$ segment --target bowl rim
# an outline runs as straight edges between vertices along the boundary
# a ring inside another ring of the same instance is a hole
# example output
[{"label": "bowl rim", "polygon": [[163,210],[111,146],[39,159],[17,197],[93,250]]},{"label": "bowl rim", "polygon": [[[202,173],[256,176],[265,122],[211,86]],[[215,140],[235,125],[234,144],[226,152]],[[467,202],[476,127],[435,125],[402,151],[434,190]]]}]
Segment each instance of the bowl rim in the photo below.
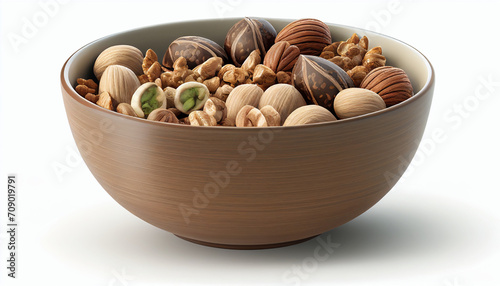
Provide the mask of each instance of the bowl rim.
[{"label": "bowl rim", "polygon": [[[126,115],[103,108],[89,101],[77,93],[70,82],[67,68],[79,52],[85,48],[99,41],[122,34],[142,30],[146,30],[154,27],[171,25],[185,23],[199,23],[222,20],[221,19],[214,19],[189,20],[163,23],[130,29],[115,33],[99,38],[84,45],[70,55],[61,68],[60,78],[62,87],[70,97],[86,107],[91,108],[97,111],[112,114],[112,116],[121,116],[126,120],[137,120],[146,124],[151,124],[161,126],[166,126],[163,128],[195,128],[225,130],[245,130],[250,131],[294,129],[321,127],[338,124],[343,124],[356,121],[368,120],[373,117],[380,116],[388,112],[391,112],[410,104],[428,92],[433,88],[435,81],[435,72],[431,63],[423,53],[411,45],[395,38],[381,33],[347,25],[325,22],[328,26],[339,27],[363,31],[378,35],[400,43],[415,51],[423,60],[427,68],[428,74],[425,84],[420,91],[405,101],[378,111],[354,117],[334,121],[292,126],[252,127],[254,128],[242,127],[210,126],[197,126],[163,122],[153,121],[142,118]],[[298,19],[272,18],[254,17],[270,21],[294,21]],[[239,21],[243,17],[235,17],[231,18],[224,18],[223,20],[232,21]]]}]

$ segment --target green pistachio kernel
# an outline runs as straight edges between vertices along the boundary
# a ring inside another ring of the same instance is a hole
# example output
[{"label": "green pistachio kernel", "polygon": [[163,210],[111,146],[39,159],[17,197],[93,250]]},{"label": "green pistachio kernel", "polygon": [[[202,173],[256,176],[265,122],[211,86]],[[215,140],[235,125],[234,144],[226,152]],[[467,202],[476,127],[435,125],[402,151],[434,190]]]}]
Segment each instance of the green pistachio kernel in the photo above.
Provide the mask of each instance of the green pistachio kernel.
[{"label": "green pistachio kernel", "polygon": [[184,110],[187,111],[188,111],[196,105],[196,102],[194,98],[189,98],[188,100],[184,102],[183,107]]},{"label": "green pistachio kernel", "polygon": [[145,115],[145,116],[149,115],[152,111],[160,106],[160,104],[156,98],[157,96],[157,88],[156,86],[152,86],[145,91],[141,97],[141,107]]},{"label": "green pistachio kernel", "polygon": [[184,111],[188,111],[194,107],[201,101],[206,97],[205,93],[203,88],[193,87],[194,88],[185,89],[180,96],[180,100],[183,105]]}]

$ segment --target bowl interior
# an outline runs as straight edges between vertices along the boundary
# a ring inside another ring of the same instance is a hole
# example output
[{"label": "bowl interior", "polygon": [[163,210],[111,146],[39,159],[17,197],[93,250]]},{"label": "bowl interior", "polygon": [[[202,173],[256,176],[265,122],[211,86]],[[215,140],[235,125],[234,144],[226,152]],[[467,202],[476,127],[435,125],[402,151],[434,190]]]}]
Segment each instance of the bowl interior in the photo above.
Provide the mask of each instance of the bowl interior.
[{"label": "bowl interior", "polygon": [[[181,36],[194,35],[208,38],[218,43],[222,46],[227,32],[233,24],[237,22],[239,18],[234,19],[214,20],[207,20],[173,23],[141,28],[112,35],[99,39],[83,47],[70,57],[63,73],[64,79],[67,85],[74,86],[78,77],[93,78],[92,68],[94,61],[102,51],[112,45],[125,44],[132,45],[144,52],[150,48],[156,52],[160,61],[171,42]],[[412,47],[400,41],[381,34],[357,28],[333,24],[329,24],[333,41],[347,40],[354,33],[363,36],[367,36],[369,40],[369,47],[381,46],[387,59],[387,64],[404,69],[411,80],[416,95],[431,81],[432,71],[429,63],[422,54]],[[294,20],[275,19],[268,19],[278,33],[285,25]]]}]

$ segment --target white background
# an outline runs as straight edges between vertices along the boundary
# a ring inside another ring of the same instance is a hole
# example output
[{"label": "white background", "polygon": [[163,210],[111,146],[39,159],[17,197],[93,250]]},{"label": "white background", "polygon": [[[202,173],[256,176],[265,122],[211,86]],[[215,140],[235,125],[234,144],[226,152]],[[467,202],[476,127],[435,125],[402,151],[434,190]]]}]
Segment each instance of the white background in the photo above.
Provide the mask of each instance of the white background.
[{"label": "white background", "polygon": [[[430,285],[444,286],[499,285],[500,251],[499,122],[500,86],[498,25],[499,2],[431,1],[252,1],[230,0],[194,1],[95,1],[89,2],[40,0],[36,1],[1,1],[1,73],[0,77],[1,183],[0,285],[195,285],[199,284],[230,285],[258,284],[265,285]],[[406,42],[423,52],[433,64],[437,73],[435,96],[423,144],[404,177],[389,194],[374,207],[356,219],[320,237],[340,244],[325,261],[314,262],[314,250],[321,244],[316,240],[285,248],[255,251],[222,250],[192,244],[145,223],[122,208],[101,188],[78,155],[67,121],[60,92],[59,74],[64,61],[81,46],[109,34],[139,27],[182,20],[252,16],[298,19],[312,17],[326,21],[376,30]],[[6,175],[17,173],[19,190],[18,279],[6,278]],[[27,22],[36,23],[36,31],[23,35],[23,28]],[[62,164],[71,171],[58,176],[53,168]],[[43,3],[58,3],[46,12]],[[488,79],[495,84],[488,89],[484,84]],[[433,133],[442,133],[441,138],[433,138]],[[299,268],[302,274],[292,274]]]}]

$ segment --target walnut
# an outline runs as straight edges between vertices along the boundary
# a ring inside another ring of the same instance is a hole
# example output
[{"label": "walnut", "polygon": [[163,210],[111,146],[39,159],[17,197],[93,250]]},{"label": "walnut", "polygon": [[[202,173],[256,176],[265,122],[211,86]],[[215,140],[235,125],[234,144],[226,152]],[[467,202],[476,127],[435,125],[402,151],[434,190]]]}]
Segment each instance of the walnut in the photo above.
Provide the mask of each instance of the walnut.
[{"label": "walnut", "polygon": [[142,64],[142,68],[144,73],[148,78],[149,83],[150,82],[154,82],[157,78],[159,78],[162,71],[160,63],[158,62],[158,58],[156,54],[152,49],[148,49],[145,56]]},{"label": "walnut", "polygon": [[347,41],[336,42],[324,48],[320,56],[334,63],[346,71],[357,87],[359,85],[368,72],[378,67],[385,65],[386,61],[385,57],[382,55],[382,51],[380,47],[375,47],[368,51],[368,46],[369,42],[367,37],[363,36],[361,40],[355,32]]},{"label": "walnut", "polygon": [[320,57],[327,59],[330,59],[336,56],[340,56],[339,55],[337,52],[338,47],[341,42],[335,42],[325,47],[320,55]]},{"label": "walnut", "polygon": [[89,93],[94,94],[96,93],[96,89],[93,89],[88,87],[84,85],[77,85],[75,88],[76,92],[83,97],[85,97],[85,95]]},{"label": "walnut", "polygon": [[147,74],[147,72],[152,65],[159,60],[156,54],[152,49],[148,49],[146,52],[146,54],[143,60],[142,67],[144,74]]},{"label": "walnut", "polygon": [[264,65],[260,64],[255,67],[255,72],[253,78],[253,83],[255,83],[262,87],[264,89],[272,85],[276,82],[276,75],[272,69]]},{"label": "walnut", "polygon": [[145,74],[141,74],[143,75],[139,75],[138,78],[141,85],[145,83],[149,82],[149,79],[147,75]]},{"label": "walnut", "polygon": [[229,70],[234,70],[236,67],[232,64],[227,64],[223,66],[220,70],[218,74],[218,76],[222,81],[223,79],[223,78],[226,72],[231,71]]},{"label": "walnut", "polygon": [[205,80],[204,79],[203,84],[206,85],[211,94],[215,93],[218,88],[219,88],[220,84],[220,78],[218,77],[213,77],[210,79]]},{"label": "walnut", "polygon": [[78,78],[77,80],[77,84],[86,86],[91,89],[97,90],[98,89],[98,85],[94,80],[90,79],[87,80],[82,78]]},{"label": "walnut", "polygon": [[241,68],[234,68],[224,73],[223,77],[223,81],[231,84],[233,87],[242,84],[246,83],[250,76],[248,72],[245,70]]},{"label": "walnut", "polygon": [[276,75],[276,79],[278,83],[292,84],[291,79],[292,79],[291,74],[291,72],[289,72],[279,71]]},{"label": "walnut", "polygon": [[225,102],[226,102],[227,98],[232,90],[233,90],[233,87],[228,84],[224,84],[217,89],[213,96]]},{"label": "walnut", "polygon": [[329,60],[337,65],[345,71],[347,71],[351,69],[356,66],[352,60],[350,58],[342,56],[336,56],[330,59]]},{"label": "walnut", "polygon": [[99,98],[99,96],[92,93],[87,93],[85,96],[86,99],[94,103],[98,103],[97,102]]},{"label": "walnut", "polygon": [[357,66],[352,69],[347,71],[347,73],[351,78],[356,86],[360,86],[361,83],[367,74],[368,73],[368,69],[364,66]]},{"label": "walnut", "polygon": [[354,43],[342,42],[338,47],[337,51],[340,56],[349,58],[355,66],[360,65],[366,52],[367,51],[363,48]]},{"label": "walnut", "polygon": [[89,93],[94,95],[98,89],[98,85],[92,79],[88,79],[88,80],[82,78],[78,78],[77,81],[77,85],[75,88],[76,92],[83,97],[87,97],[85,96]]},{"label": "walnut", "polygon": [[214,77],[221,70],[223,62],[223,59],[219,57],[212,57],[207,60],[200,65],[194,68],[192,72],[198,73],[202,80],[205,80]]},{"label": "walnut", "polygon": [[243,69],[250,73],[253,73],[256,66],[261,63],[261,57],[260,50],[257,49],[257,50],[252,51],[248,57],[246,58],[241,67]]},{"label": "walnut", "polygon": [[368,51],[365,55],[362,62],[363,66],[365,66],[368,70],[368,72],[376,68],[381,66],[385,66],[386,60],[386,58],[382,55],[382,51],[381,47],[377,46]]}]

